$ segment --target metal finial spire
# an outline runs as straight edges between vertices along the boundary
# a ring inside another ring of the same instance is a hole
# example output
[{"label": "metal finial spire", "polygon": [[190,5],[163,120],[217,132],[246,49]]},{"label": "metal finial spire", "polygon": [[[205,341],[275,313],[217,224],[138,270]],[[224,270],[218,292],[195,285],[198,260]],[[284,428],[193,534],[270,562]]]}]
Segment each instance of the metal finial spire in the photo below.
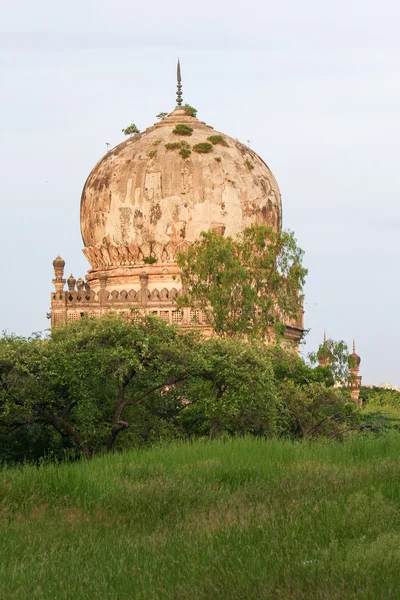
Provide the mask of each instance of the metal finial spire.
[{"label": "metal finial spire", "polygon": [[353,353],[355,354],[356,349],[355,346],[355,341],[353,338]]},{"label": "metal finial spire", "polygon": [[182,105],[182,92],[181,77],[181,73],[180,62],[178,58],[177,69],[177,105],[180,106]]},{"label": "metal finial spire", "polygon": [[326,343],[327,339],[326,330],[324,330],[324,343]]}]

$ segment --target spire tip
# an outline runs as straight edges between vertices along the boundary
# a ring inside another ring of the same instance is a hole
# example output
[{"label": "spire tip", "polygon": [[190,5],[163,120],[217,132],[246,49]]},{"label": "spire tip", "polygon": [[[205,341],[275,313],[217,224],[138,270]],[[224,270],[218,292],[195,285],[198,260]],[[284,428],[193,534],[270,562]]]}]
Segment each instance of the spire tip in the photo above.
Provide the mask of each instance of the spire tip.
[{"label": "spire tip", "polygon": [[182,93],[181,76],[181,72],[180,61],[178,57],[177,68],[177,94],[176,92],[177,100],[177,106],[181,106],[182,104]]}]

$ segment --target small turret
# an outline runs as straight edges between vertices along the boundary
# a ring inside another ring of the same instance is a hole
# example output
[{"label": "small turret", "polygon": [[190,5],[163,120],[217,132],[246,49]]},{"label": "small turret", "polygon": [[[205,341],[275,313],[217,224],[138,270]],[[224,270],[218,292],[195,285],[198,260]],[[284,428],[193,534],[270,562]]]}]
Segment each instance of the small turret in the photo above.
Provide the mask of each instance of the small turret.
[{"label": "small turret", "polygon": [[75,290],[76,279],[74,278],[72,274],[71,274],[67,281],[68,288],[69,292],[74,292]]},{"label": "small turret", "polygon": [[352,399],[358,401],[359,404],[362,405],[362,398],[360,401],[359,399],[361,388],[362,377],[359,376],[359,372],[361,360],[360,356],[356,353],[355,340],[353,340],[353,349],[352,354],[349,355],[349,367],[351,375],[349,383],[350,391],[350,395]]},{"label": "small turret", "polygon": [[60,256],[57,256],[55,260],[54,258],[53,265],[54,269],[55,277],[57,280],[61,280],[63,277],[64,272],[65,262]]},{"label": "small turret", "polygon": [[326,330],[324,330],[324,335],[323,342],[319,347],[317,354],[318,362],[321,367],[328,367],[331,361],[331,352],[328,341],[327,340]]}]

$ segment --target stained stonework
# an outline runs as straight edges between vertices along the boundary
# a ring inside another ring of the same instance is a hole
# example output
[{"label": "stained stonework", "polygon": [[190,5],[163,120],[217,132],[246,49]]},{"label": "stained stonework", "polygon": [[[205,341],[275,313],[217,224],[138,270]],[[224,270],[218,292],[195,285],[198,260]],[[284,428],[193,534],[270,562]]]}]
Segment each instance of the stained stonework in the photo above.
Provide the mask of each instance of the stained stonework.
[{"label": "stained stonework", "polygon": [[[80,218],[84,247],[83,251],[91,266],[85,281],[68,278],[68,291],[63,291],[65,281],[60,273],[60,257],[53,263],[58,270],[54,279],[55,291],[52,295],[52,326],[77,319],[86,314],[98,316],[109,310],[132,314],[136,311],[156,314],[166,321],[187,327],[201,327],[205,333],[210,332],[203,313],[188,309],[176,311],[175,297],[181,293],[180,272],[175,259],[177,251],[183,251],[199,238],[201,232],[213,229],[224,235],[234,236],[248,226],[266,224],[277,230],[281,228],[282,213],[280,191],[272,172],[257,154],[236,140],[219,133],[178,107],[169,115],[141,134],[134,135],[111,150],[100,160],[89,175],[82,192]],[[287,327],[287,338],[298,343],[303,335],[303,313]],[[174,133],[178,124],[185,126],[189,135]]]},{"label": "stained stonework", "polygon": [[[244,228],[253,224],[267,224],[279,229],[281,222],[281,202],[279,189],[273,174],[258,155],[239,142],[214,130],[178,108],[167,117],[144,132],[129,138],[107,153],[94,168],[84,186],[81,202],[81,230],[85,247],[98,247],[106,245],[129,248],[130,244],[179,243],[185,240],[193,243],[202,231],[223,226],[226,235],[235,235]],[[206,142],[210,136],[221,137],[222,143],[216,143],[209,152],[201,153],[192,150],[197,144]],[[180,149],[167,147],[182,142],[190,145],[191,154],[185,159],[180,154]],[[177,124],[185,124],[193,128],[192,135],[178,135],[173,132]]]}]

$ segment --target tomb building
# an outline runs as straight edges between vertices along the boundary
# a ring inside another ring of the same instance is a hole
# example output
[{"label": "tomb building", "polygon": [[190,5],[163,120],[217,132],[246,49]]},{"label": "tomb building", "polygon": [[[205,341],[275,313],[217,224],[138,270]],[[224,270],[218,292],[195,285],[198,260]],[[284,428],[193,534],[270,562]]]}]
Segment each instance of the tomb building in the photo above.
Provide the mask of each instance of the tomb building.
[{"label": "tomb building", "polygon": [[[85,255],[90,265],[85,279],[64,278],[65,261],[58,256],[54,262],[54,291],[51,296],[51,327],[79,319],[86,314],[98,317],[111,310],[128,314],[134,310],[155,315],[168,322],[189,328],[196,327],[210,333],[204,312],[197,309],[177,309],[175,299],[181,292],[180,271],[176,263],[176,253],[185,250],[198,239],[202,231],[214,230],[226,236],[234,236],[250,225],[268,225],[279,231],[282,221],[281,195],[276,179],[266,163],[250,148],[199,120],[182,103],[180,67],[178,62],[177,108],[143,132],[129,137],[104,155],[90,173],[83,188],[80,210],[80,223]],[[298,345],[303,335],[303,313],[301,309],[298,318],[286,324],[286,338]]]}]

